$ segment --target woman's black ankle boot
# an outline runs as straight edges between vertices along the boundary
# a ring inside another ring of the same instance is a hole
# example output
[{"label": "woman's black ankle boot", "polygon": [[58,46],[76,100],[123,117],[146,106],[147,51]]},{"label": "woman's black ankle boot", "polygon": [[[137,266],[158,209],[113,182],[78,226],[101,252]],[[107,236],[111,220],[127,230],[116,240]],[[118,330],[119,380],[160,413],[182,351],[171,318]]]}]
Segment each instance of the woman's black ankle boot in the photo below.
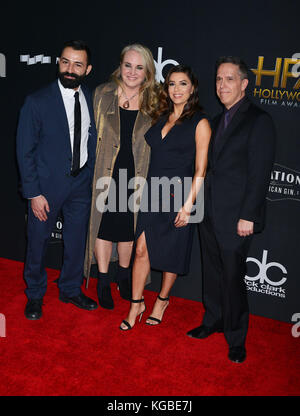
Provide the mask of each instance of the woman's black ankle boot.
[{"label": "woman's black ankle boot", "polygon": [[127,300],[131,300],[131,269],[130,267],[126,268],[122,267],[123,266],[118,265],[118,269],[116,279],[119,289],[120,295],[123,299]]},{"label": "woman's black ankle boot", "polygon": [[106,309],[113,309],[114,307],[114,302],[111,294],[110,279],[107,273],[104,273],[98,272],[98,277],[97,290],[98,298],[100,306]]}]

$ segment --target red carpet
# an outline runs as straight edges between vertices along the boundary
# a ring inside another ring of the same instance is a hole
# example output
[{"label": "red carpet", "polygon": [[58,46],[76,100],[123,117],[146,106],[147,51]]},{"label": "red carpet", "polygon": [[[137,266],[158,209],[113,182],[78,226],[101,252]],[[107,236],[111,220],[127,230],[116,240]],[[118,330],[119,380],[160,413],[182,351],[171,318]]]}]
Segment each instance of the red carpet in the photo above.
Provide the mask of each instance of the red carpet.
[{"label": "red carpet", "polygon": [[[0,395],[5,396],[163,396],[200,396],[204,395],[231,396],[253,395],[268,396],[300,395],[300,338],[292,338],[291,325],[251,315],[247,346],[248,358],[244,364],[233,364],[227,358],[227,347],[222,334],[215,334],[205,340],[193,340],[185,335],[186,331],[200,323],[203,310],[202,303],[172,297],[162,324],[154,328],[144,324],[145,318],[130,331],[126,333],[117,328],[126,315],[129,303],[120,298],[114,285],[113,291],[116,307],[112,312],[99,308],[92,312],[81,310],[70,304],[64,304],[58,300],[58,288],[53,282],[59,271],[49,270],[48,290],[44,299],[43,316],[40,321],[29,321],[23,316],[26,299],[24,293],[25,285],[22,277],[23,263],[0,258],[0,292],[0,312],[6,317],[6,337],[0,338]],[[145,300],[150,314],[155,297],[153,292],[145,291]],[[87,293],[96,300],[96,280],[92,279]]]}]

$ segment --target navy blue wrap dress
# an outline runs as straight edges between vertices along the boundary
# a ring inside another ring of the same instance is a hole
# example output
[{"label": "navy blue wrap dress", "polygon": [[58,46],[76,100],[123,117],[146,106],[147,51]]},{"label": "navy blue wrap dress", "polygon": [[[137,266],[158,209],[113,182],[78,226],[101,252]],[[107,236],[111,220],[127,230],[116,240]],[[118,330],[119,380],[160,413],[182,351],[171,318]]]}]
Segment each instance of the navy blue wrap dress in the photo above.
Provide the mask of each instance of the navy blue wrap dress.
[{"label": "navy blue wrap dress", "polygon": [[[167,116],[161,117],[156,124],[149,129],[145,136],[147,142],[151,148],[151,157],[147,180],[147,184],[144,188],[141,205],[137,221],[135,240],[144,232],[150,261],[151,268],[178,274],[188,274],[195,222],[183,227],[175,227],[174,222],[178,212],[182,206],[191,188],[186,189],[185,178],[190,178],[190,186],[194,175],[196,147],[195,136],[196,128],[200,120],[207,117],[202,112],[198,111],[190,119],[186,119],[182,123],[174,125],[163,139],[161,131],[167,121]],[[164,177],[171,180],[171,186],[165,188],[164,193],[161,185],[159,194],[156,187],[151,187],[151,183],[163,182]],[[182,198],[176,191],[181,187]],[[170,208],[168,210],[168,199]]]}]

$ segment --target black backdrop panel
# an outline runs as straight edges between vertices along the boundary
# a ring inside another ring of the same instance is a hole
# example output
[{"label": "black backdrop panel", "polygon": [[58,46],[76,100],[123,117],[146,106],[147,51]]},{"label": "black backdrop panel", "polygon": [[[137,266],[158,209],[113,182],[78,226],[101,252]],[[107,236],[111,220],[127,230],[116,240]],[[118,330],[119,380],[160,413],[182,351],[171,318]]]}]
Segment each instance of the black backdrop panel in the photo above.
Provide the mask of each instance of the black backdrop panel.
[{"label": "black backdrop panel", "polygon": [[[2,190],[0,256],[23,261],[25,256],[26,238],[25,226],[26,204],[20,196],[18,189],[18,174],[15,155],[15,134],[19,110],[26,95],[53,80],[56,75],[56,58],[64,41],[70,39],[85,39],[90,46],[93,54],[93,70],[86,82],[92,88],[107,80],[110,74],[118,66],[120,50],[127,44],[137,42],[147,45],[152,51],[157,67],[157,78],[161,80],[170,66],[177,62],[192,65],[199,79],[201,102],[211,117],[222,110],[216,98],[214,87],[214,66],[216,58],[222,55],[237,55],[243,57],[251,70],[248,95],[274,117],[278,137],[276,161],[270,182],[267,224],[265,231],[254,239],[248,259],[248,271],[245,279],[248,289],[250,308],[252,313],[289,322],[292,315],[300,310],[299,249],[300,224],[299,220],[300,178],[299,136],[300,86],[299,70],[300,56],[298,22],[300,6],[298,1],[205,2],[197,1],[140,1],[129,2],[74,2],[57,6],[53,3],[33,5],[30,1],[18,6],[13,3],[1,6],[0,47],[0,95],[2,160],[1,167]],[[201,263],[198,233],[195,233],[190,274],[178,279],[172,293],[190,299],[201,300]],[[47,255],[47,266],[60,268],[62,252],[61,224],[58,218],[57,228],[53,232]],[[148,288],[155,290],[159,289],[160,274],[154,271],[152,284]],[[295,62],[288,60],[296,56]]]}]

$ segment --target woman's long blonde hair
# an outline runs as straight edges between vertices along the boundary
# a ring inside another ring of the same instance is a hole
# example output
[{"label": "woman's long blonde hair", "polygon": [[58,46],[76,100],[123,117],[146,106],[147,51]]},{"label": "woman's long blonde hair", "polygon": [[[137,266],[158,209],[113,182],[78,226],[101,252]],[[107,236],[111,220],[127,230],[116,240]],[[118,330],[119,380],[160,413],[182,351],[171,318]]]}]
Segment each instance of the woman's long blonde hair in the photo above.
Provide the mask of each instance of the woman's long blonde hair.
[{"label": "woman's long blonde hair", "polygon": [[[158,96],[160,89],[160,84],[157,83],[155,79],[155,69],[154,60],[151,51],[146,47],[140,44],[135,43],[124,47],[121,53],[120,58],[120,65],[122,64],[125,55],[128,51],[133,50],[139,53],[142,57],[144,61],[145,65],[145,79],[140,89],[139,94],[139,107],[141,112],[148,115],[152,116],[156,109],[158,104]],[[111,74],[112,80],[116,82],[122,89],[122,82],[120,74],[120,66]]]}]

